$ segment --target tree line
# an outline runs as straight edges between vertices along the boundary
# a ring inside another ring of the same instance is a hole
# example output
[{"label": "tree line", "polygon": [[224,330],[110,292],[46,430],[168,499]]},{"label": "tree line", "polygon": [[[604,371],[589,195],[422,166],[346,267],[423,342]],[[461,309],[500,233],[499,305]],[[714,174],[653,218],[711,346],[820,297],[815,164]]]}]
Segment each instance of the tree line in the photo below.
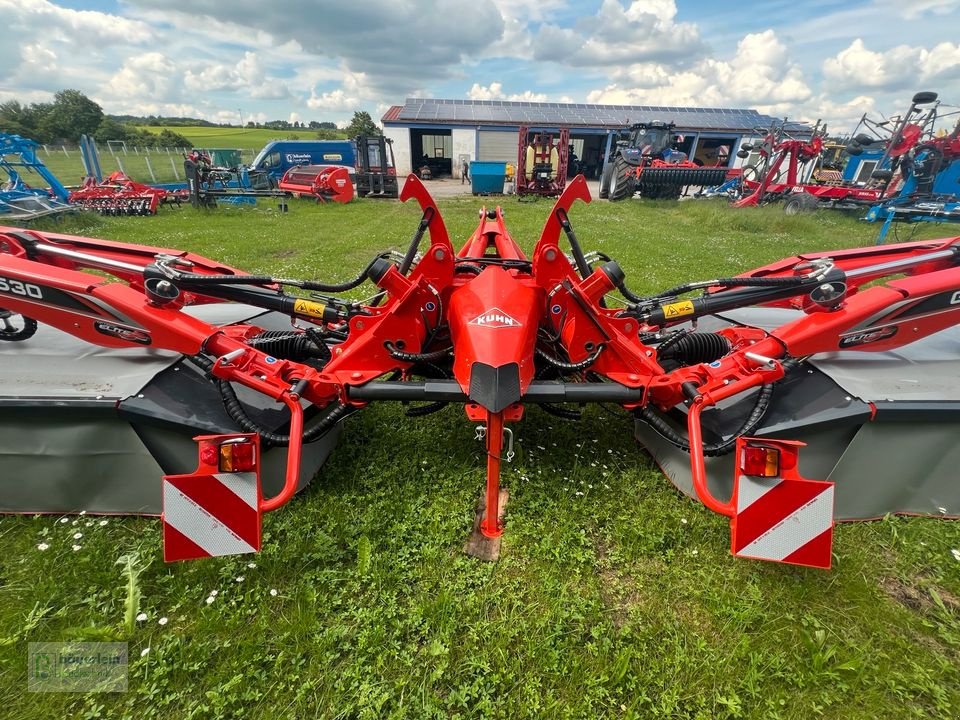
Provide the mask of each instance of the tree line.
[{"label": "tree line", "polygon": [[40,143],[78,142],[82,135],[93,136],[98,142],[123,141],[136,146],[149,147],[192,147],[191,141],[179,133],[168,130],[155,133],[118,120],[105,115],[101,107],[78,90],[66,89],[56,92],[53,102],[43,102],[26,105],[14,99],[0,104],[0,132],[20,135]]},{"label": "tree line", "polygon": [[[168,129],[156,133],[139,126],[158,126],[162,125],[183,126],[216,126],[208,121],[186,118],[139,117],[130,115],[108,116],[97,103],[78,90],[64,89],[55,93],[53,102],[23,104],[16,100],[0,103],[0,132],[20,135],[43,144],[63,142],[77,143],[82,135],[92,136],[97,142],[120,141],[139,147],[192,147],[192,142],[183,135]],[[316,139],[338,139],[360,135],[377,135],[381,132],[367,111],[357,111],[347,129],[339,130],[333,122],[268,121],[264,123],[248,122],[246,127],[284,130],[299,129],[314,130]]]}]

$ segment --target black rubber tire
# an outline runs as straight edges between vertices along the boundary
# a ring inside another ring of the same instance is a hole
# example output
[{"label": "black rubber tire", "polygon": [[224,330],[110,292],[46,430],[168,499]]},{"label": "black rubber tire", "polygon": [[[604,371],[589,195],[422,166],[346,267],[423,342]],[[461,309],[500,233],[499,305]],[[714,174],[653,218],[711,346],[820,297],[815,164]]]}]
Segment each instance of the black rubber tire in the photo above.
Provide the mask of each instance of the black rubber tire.
[{"label": "black rubber tire", "polygon": [[[25,340],[33,336],[36,332],[38,328],[38,323],[34,320],[28,317],[0,308],[0,320],[4,321],[0,329],[0,341],[4,341],[15,342]],[[23,326],[18,328],[15,323],[10,321],[14,318],[19,318]]]},{"label": "black rubber tire", "polygon": [[848,155],[854,156],[858,156],[862,154],[863,150],[862,146],[858,142],[854,142],[846,147],[846,151]]},{"label": "black rubber tire", "polygon": [[784,201],[783,210],[786,215],[794,215],[815,210],[819,206],[819,201],[813,194],[805,193],[797,193],[793,194]]},{"label": "black rubber tire", "polygon": [[863,133],[860,133],[853,138],[853,142],[861,146],[868,146],[878,141],[878,139],[870,136]]},{"label": "black rubber tire", "polygon": [[759,170],[756,165],[747,165],[742,167],[741,175],[741,179],[755,182],[759,182],[760,178]]},{"label": "black rubber tire", "polygon": [[600,182],[599,192],[598,195],[600,199],[607,199],[609,196],[609,189],[614,169],[614,163],[610,162],[606,166],[603,171]]},{"label": "black rubber tire", "polygon": [[920,91],[915,94],[912,99],[912,102],[917,105],[928,104],[936,101],[938,97],[938,93],[931,91]]},{"label": "black rubber tire", "polygon": [[633,168],[619,155],[615,158],[613,174],[609,190],[609,200],[614,201],[619,201],[631,198],[635,194],[636,188],[636,177],[633,173]]}]

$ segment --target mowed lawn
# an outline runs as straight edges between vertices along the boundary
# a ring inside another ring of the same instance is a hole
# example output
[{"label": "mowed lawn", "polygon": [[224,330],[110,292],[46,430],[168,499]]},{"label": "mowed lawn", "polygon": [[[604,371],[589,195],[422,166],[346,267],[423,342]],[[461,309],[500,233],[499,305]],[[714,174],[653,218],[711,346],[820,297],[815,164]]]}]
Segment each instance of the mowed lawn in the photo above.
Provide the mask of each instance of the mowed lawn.
[{"label": "mowed lawn", "polygon": [[[383,403],[348,419],[340,444],[307,490],[264,521],[264,551],[258,556],[164,565],[159,522],[150,518],[0,517],[0,689],[4,718],[644,718],[953,718],[960,715],[960,524],[933,519],[901,518],[837,526],[832,572],[733,559],[729,554],[728,522],[675,490],[635,440],[630,416],[589,407],[580,423],[563,421],[531,407],[516,428],[518,457],[503,472],[511,494],[501,561],[481,563],[461,553],[484,481],[482,447],[458,406],[423,419],[406,418],[399,406]],[[737,211],[720,202],[633,202],[576,205],[570,217],[585,249],[600,249],[621,261],[629,285],[643,294],[690,280],[730,275],[802,251],[871,245],[878,229],[836,212],[786,218],[777,207]],[[346,206],[293,203],[285,215],[266,202],[255,209],[167,210],[152,218],[71,217],[51,226],[63,231],[190,250],[254,271],[341,281],[354,276],[378,250],[405,248],[420,216],[416,206],[363,200]],[[72,639],[129,642],[129,689],[126,693],[85,695],[26,692],[27,643]],[[523,248],[531,250],[550,205],[503,198],[508,226]],[[480,199],[464,198],[440,202],[451,236],[463,240],[475,226]],[[119,557],[138,557],[141,622],[124,629],[124,604],[129,589]],[[947,235],[947,226],[922,229],[921,236]]]}]

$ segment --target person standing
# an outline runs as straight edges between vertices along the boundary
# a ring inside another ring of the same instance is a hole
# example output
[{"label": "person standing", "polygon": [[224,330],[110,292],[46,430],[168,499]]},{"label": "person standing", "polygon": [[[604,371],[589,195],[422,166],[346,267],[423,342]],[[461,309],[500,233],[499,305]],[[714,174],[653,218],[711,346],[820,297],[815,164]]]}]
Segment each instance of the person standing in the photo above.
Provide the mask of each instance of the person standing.
[{"label": "person standing", "polygon": [[461,166],[461,185],[469,181],[469,159],[463,158]]}]

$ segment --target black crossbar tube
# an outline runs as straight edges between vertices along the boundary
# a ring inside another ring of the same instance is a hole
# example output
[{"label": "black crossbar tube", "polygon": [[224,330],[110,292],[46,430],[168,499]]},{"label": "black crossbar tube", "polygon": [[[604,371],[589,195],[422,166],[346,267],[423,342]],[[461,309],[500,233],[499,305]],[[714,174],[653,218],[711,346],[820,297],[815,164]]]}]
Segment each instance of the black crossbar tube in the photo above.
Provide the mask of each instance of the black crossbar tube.
[{"label": "black crossbar tube", "polygon": [[[543,381],[534,381],[521,398],[524,403],[595,403],[610,402],[623,404],[642,401],[644,388],[632,388],[615,383],[563,383]],[[360,386],[348,387],[348,398],[352,400],[369,401],[438,401],[463,403],[471,402],[455,380],[438,380],[436,381],[412,382],[393,381],[373,382]]]}]

